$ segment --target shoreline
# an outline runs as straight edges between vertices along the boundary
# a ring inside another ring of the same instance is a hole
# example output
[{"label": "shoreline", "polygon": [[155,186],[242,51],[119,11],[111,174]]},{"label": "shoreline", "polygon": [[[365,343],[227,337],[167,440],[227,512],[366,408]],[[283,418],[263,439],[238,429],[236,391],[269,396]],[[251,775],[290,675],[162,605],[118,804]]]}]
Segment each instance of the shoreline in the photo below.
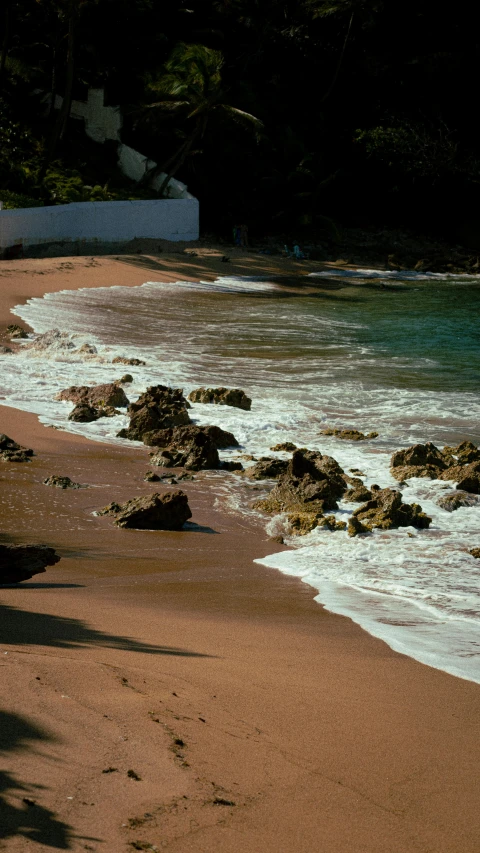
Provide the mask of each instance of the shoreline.
[{"label": "shoreline", "polygon": [[[92,518],[91,509],[153,489],[141,480],[149,459],[145,448],[115,447],[42,426],[35,415],[0,406],[3,432],[37,452],[31,464],[2,464],[0,471],[7,500],[1,518],[1,541],[45,542],[62,554],[61,563],[24,585],[0,589],[0,648],[5,687],[0,707],[8,713],[14,751],[0,740],[0,756],[7,759],[16,780],[46,786],[36,796],[7,785],[0,806],[8,804],[7,835],[0,834],[0,850],[25,850],[25,812],[37,831],[33,850],[51,850],[53,838],[67,840],[72,849],[125,850],[138,842],[175,851],[310,851],[321,848],[354,851],[476,851],[480,826],[475,795],[480,687],[401,656],[345,618],[331,614],[314,601],[314,590],[299,580],[253,563],[252,559],[281,549],[256,525],[229,514],[225,506],[212,507],[208,479],[186,485],[197,529],[175,534],[117,530],[108,519]],[[0,265],[0,323],[11,322],[10,306],[54,290],[142,283],[149,278],[174,280],[230,274],[291,274],[309,270],[287,260],[242,253],[229,268],[215,255],[183,259],[178,255],[131,259],[34,259]],[[44,487],[41,480],[50,473],[64,474],[92,488],[66,492]],[[39,805],[25,806],[23,796],[36,798]]]}]

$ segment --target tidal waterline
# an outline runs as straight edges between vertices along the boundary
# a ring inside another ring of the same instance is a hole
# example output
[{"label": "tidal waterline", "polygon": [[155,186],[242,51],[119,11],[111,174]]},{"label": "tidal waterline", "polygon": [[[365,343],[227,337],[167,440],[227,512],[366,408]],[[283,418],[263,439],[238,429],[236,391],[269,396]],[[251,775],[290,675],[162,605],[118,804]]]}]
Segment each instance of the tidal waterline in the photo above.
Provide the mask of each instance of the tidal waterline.
[{"label": "tidal waterline", "polygon": [[[346,470],[353,466],[365,472],[365,482],[398,487],[389,474],[389,454],[414,442],[455,443],[466,438],[480,442],[480,337],[478,331],[480,285],[477,279],[460,281],[412,277],[408,282],[381,278],[347,280],[329,275],[327,280],[305,277],[298,282],[224,277],[213,283],[150,283],[134,288],[98,288],[52,294],[15,309],[38,333],[56,327],[75,335],[74,343],[95,342],[99,355],[87,358],[62,349],[23,354],[15,359],[17,374],[6,389],[7,402],[37,411],[44,420],[57,423],[69,413],[64,404],[52,403],[56,391],[68,384],[90,384],[118,378],[118,368],[110,363],[116,354],[144,358],[146,366],[129,368],[134,378],[132,399],[148,385],[162,383],[189,390],[199,385],[242,386],[254,400],[251,413],[220,407],[193,406],[192,417],[202,423],[213,422],[233,431],[248,454],[271,455],[270,447],[285,439],[333,455]],[[434,520],[430,530],[376,533],[365,541],[323,531],[291,541],[295,549],[262,562],[301,577],[319,591],[319,599],[331,609],[345,613],[401,651],[472,680],[480,680],[480,597],[478,591],[478,563],[467,552],[480,538],[480,508],[476,506],[447,513],[435,503],[446,484],[412,480],[403,491],[405,501],[418,501]],[[361,445],[345,443],[320,433],[328,425],[379,431],[378,439]],[[122,419],[74,427],[88,435],[114,441]],[[289,533],[281,517],[269,522],[271,532]],[[338,515],[345,520],[354,507],[341,503]],[[228,474],[233,495],[238,481]],[[21,373],[23,393],[17,389]]]}]

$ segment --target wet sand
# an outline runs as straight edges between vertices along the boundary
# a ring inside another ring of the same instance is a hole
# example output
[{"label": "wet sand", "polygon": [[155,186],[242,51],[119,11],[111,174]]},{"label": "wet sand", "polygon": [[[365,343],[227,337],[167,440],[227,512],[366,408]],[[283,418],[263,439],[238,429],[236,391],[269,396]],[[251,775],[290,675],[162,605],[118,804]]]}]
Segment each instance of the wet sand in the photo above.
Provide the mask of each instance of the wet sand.
[{"label": "wet sand", "polygon": [[[31,464],[0,463],[1,494],[0,541],[49,543],[63,556],[60,563],[23,585],[0,588],[0,848],[10,851],[93,850],[114,853],[136,849],[204,853],[313,853],[407,853],[477,853],[480,828],[478,792],[480,688],[396,654],[347,619],[329,614],[313,601],[313,590],[300,582],[251,562],[282,547],[269,540],[261,527],[232,513],[226,498],[214,499],[223,475],[203,476],[184,484],[193,514],[191,529],[177,533],[120,530],[91,512],[110,502],[169,488],[142,480],[148,465],[148,449],[110,447],[40,425],[36,416],[0,407],[0,430],[36,452]],[[284,274],[309,269],[283,260],[239,252],[225,265],[219,252],[205,250],[203,255],[88,259],[84,258],[11,261],[0,264],[0,325],[15,321],[8,309],[29,297],[65,288],[137,284],[149,279],[214,278],[225,273]],[[42,485],[49,474],[65,475],[89,487],[67,492]]]}]

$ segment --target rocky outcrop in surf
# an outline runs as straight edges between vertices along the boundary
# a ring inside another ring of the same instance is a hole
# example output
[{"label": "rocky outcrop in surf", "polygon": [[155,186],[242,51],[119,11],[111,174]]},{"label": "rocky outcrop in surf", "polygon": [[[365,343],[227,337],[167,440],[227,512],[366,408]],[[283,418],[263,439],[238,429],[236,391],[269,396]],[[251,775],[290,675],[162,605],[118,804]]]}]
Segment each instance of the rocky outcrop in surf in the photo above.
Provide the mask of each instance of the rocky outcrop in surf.
[{"label": "rocky outcrop in surf", "polygon": [[[151,464],[162,468],[181,467],[192,471],[225,469],[226,470],[242,470],[242,465],[238,463],[221,463],[217,449],[239,445],[232,434],[215,426],[199,426],[191,424],[183,426],[157,431],[153,437],[156,450],[151,453]],[[150,435],[149,442],[153,439]]]},{"label": "rocky outcrop in surf", "polygon": [[246,469],[245,476],[255,480],[270,479],[275,479],[286,473],[288,467],[289,461],[272,458],[261,458],[256,464]]},{"label": "rocky outcrop in surf", "polygon": [[391,473],[397,480],[401,481],[414,477],[425,477],[456,482],[458,490],[480,495],[480,449],[470,442],[466,441],[454,447],[446,446],[441,450],[431,443],[423,445],[419,444],[393,454],[391,461]]},{"label": "rocky outcrop in surf", "polygon": [[458,490],[446,493],[439,498],[436,504],[450,513],[462,507],[469,507],[478,505],[480,499],[476,495],[463,491]]},{"label": "rocky outcrop in surf", "polygon": [[62,489],[77,489],[82,488],[80,484],[72,481],[68,476],[51,475],[42,481],[44,485],[50,486]]},{"label": "rocky outcrop in surf", "polygon": [[[386,530],[410,526],[420,529],[428,528],[431,523],[432,519],[424,513],[420,505],[416,504],[406,504],[402,502],[402,492],[388,488],[382,489],[372,487],[372,498],[353,512],[353,520],[348,532],[350,536],[356,535],[361,532],[366,532],[375,528]],[[361,529],[357,522],[359,522],[365,530]]]},{"label": "rocky outcrop in surf", "polygon": [[347,429],[327,428],[321,431],[321,435],[334,436],[342,440],[359,441],[364,441],[373,439],[379,436],[378,432],[373,431],[365,434],[355,429]]},{"label": "rocky outcrop in surf", "polygon": [[87,405],[99,409],[105,409],[109,407],[125,407],[129,406],[129,401],[120,383],[114,382],[92,386],[72,386],[59,392],[56,396],[57,400],[74,402],[77,405]]},{"label": "rocky outcrop in surf", "polygon": [[432,479],[437,479],[443,471],[447,469],[454,461],[451,455],[446,455],[433,444],[429,442],[426,444],[417,444],[406,449],[395,452],[391,459],[391,472],[393,477],[399,481],[415,477],[424,477]]},{"label": "rocky outcrop in surf", "polygon": [[172,491],[163,494],[155,493],[151,495],[132,499],[123,504],[112,503],[97,513],[99,516],[109,515],[114,517],[114,523],[121,528],[129,528],[149,530],[181,530],[187,520],[192,517],[187,496],[182,490]]},{"label": "rocky outcrop in surf", "polygon": [[44,545],[28,545],[0,544],[0,584],[19,583],[29,579],[35,575],[45,572],[47,566],[52,566],[59,562],[60,558],[56,553],[54,549]]},{"label": "rocky outcrop in surf", "polygon": [[6,336],[12,339],[25,339],[29,336],[24,328],[17,324],[9,324],[6,328],[6,333],[5,331]]},{"label": "rocky outcrop in surf", "polygon": [[191,422],[187,410],[190,406],[183,394],[182,389],[173,389],[166,386],[159,385],[150,387],[134,402],[129,405],[128,412],[130,419],[129,427],[120,431],[118,437],[141,441],[153,447],[155,441],[152,434],[171,427],[186,425]]},{"label": "rocky outcrop in surf", "polygon": [[188,396],[189,401],[196,403],[213,404],[225,405],[242,409],[248,411],[251,409],[252,400],[247,396],[243,390],[235,388],[229,389],[224,387],[214,388],[206,388],[202,387],[192,391]]},{"label": "rocky outcrop in surf", "polygon": [[103,407],[98,408],[87,403],[79,403],[74,408],[67,418],[72,422],[85,423],[92,422],[104,417],[113,417],[122,413],[119,410],[111,406]]},{"label": "rocky outcrop in surf", "polygon": [[269,449],[276,452],[282,451],[291,452],[296,451],[297,447],[294,443],[287,441],[288,442],[283,442],[276,445]]},{"label": "rocky outcrop in surf", "polygon": [[140,359],[122,356],[118,356],[112,359],[112,364],[120,364],[132,366],[145,366],[146,362]]},{"label": "rocky outcrop in surf", "polygon": [[201,426],[193,424],[188,425],[159,430],[147,434],[145,444],[156,447],[165,447],[189,441],[199,433],[203,433],[209,437],[218,449],[222,449],[239,446],[238,442],[232,433],[214,425],[209,425]]},{"label": "rocky outcrop in surf", "polygon": [[273,514],[285,512],[290,525],[302,533],[324,524],[325,511],[338,509],[338,502],[347,489],[348,478],[336,460],[319,452],[301,449],[295,451],[287,466],[285,473],[280,476],[276,485],[268,497],[255,503],[254,508]]},{"label": "rocky outcrop in surf", "polygon": [[33,450],[22,446],[4,434],[0,434],[0,459],[6,462],[28,462],[34,454]]}]

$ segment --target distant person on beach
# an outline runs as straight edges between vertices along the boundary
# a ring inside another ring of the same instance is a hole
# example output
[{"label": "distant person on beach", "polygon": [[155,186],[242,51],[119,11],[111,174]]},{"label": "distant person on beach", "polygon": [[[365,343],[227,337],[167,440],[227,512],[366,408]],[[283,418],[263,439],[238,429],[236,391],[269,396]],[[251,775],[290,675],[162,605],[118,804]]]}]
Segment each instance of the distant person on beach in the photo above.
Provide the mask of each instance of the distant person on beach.
[{"label": "distant person on beach", "polygon": [[240,245],[243,247],[248,247],[248,227],[245,223],[240,226]]},{"label": "distant person on beach", "polygon": [[234,225],[233,230],[233,241],[235,246],[239,246],[242,245],[241,240],[242,239],[241,234],[241,230],[242,226]]}]

